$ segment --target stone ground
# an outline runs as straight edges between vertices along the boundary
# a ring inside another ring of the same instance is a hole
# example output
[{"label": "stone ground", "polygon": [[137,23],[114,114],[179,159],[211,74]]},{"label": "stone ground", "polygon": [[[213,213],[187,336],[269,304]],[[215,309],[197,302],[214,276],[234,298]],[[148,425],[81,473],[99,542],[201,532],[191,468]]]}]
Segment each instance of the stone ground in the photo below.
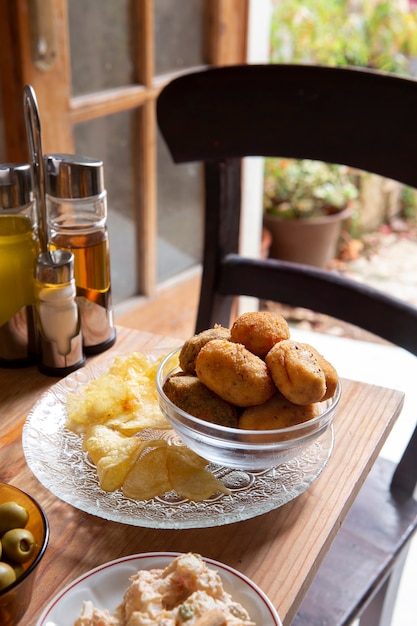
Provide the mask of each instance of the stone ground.
[{"label": "stone ground", "polygon": [[[398,221],[390,226],[384,226],[376,233],[366,236],[362,240],[348,239],[342,247],[340,258],[334,260],[330,268],[354,279],[370,285],[413,304],[417,305],[417,226]],[[348,337],[370,341],[380,341],[378,338],[356,327],[338,321],[327,316],[300,309],[275,304],[267,302],[264,307],[271,310],[278,310],[288,320],[291,325],[307,330],[312,330],[338,336]]]}]

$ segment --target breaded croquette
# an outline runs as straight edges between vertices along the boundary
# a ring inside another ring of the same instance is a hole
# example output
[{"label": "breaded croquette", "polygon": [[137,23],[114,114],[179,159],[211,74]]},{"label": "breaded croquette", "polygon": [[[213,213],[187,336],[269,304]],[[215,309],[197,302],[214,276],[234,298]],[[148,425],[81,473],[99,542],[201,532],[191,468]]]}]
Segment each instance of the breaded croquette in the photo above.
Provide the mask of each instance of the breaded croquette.
[{"label": "breaded croquette", "polygon": [[294,404],[277,391],[270,400],[263,404],[258,406],[246,408],[241,414],[239,421],[239,428],[253,430],[271,430],[285,428],[310,420],[320,414],[320,409],[318,404],[311,404],[303,406]]},{"label": "breaded croquette", "polygon": [[203,384],[196,376],[181,374],[177,374],[169,377],[164,384],[163,389],[168,398],[178,407],[184,411],[196,417],[218,425],[234,428],[238,428],[238,413],[236,407],[227,402],[220,397]]},{"label": "breaded croquette", "polygon": [[211,340],[199,352],[196,362],[196,372],[199,379],[208,387],[226,401],[239,407],[252,406],[265,403],[274,394],[275,386],[267,367],[264,361],[246,349],[243,345],[224,340]]},{"label": "breaded croquette", "polygon": [[250,351],[259,357],[264,358],[271,348],[278,342],[290,338],[290,331],[287,321],[280,315],[276,313],[265,311],[261,312],[246,312],[237,317],[231,328],[231,340],[237,343],[241,343]]},{"label": "breaded croquette", "polygon": [[294,404],[305,405],[321,401],[326,391],[326,382],[325,375],[316,357],[311,350],[307,349],[305,345],[291,340],[284,340],[274,345],[265,357],[265,361],[274,382],[281,393]]},{"label": "breaded croquette", "polygon": [[336,391],[337,386],[338,382],[338,375],[337,371],[333,365],[322,355],[314,347],[309,344],[300,344],[303,346],[314,354],[318,361],[320,367],[323,371],[325,376],[326,386],[326,390],[324,395],[320,401],[324,401],[329,399],[333,397]]},{"label": "breaded croquette", "polygon": [[216,339],[221,339],[230,340],[230,330],[219,325],[216,325],[212,328],[201,332],[186,340],[179,354],[179,363],[183,372],[192,375],[196,375],[195,364],[197,356],[201,348],[209,341]]}]

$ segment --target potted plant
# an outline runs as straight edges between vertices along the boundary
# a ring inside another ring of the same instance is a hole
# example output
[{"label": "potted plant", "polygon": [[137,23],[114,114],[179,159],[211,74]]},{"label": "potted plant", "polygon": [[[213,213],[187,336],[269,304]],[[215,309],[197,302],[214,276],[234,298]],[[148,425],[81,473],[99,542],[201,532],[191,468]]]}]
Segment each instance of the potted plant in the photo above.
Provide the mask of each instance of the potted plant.
[{"label": "potted plant", "polygon": [[[417,11],[386,0],[362,0],[354,3],[348,0],[274,0],[271,28],[271,63],[312,63],[341,66],[346,65],[368,67],[396,73],[412,74],[417,51]],[[346,218],[345,205],[357,197],[360,208],[356,225],[362,230],[374,230],[395,212],[395,205],[387,198],[383,179],[367,173],[356,173],[356,193],[352,185],[352,177],[346,168],[302,161],[268,159],[265,166],[264,225],[272,231],[271,255],[284,255],[284,242],[280,240],[284,227],[292,233],[286,233],[285,256],[299,261],[298,248],[302,253],[302,261],[306,262],[307,251],[317,242],[317,252],[312,251],[313,265],[323,265],[335,251],[335,244],[328,244],[319,257],[317,234],[320,221],[328,223],[327,229],[340,232],[340,220]],[[296,231],[303,230],[308,223],[310,233],[314,224],[316,231],[314,235],[302,235],[300,245],[296,243]],[[389,205],[390,215],[385,214]],[[279,221],[279,231],[275,223]]]},{"label": "potted plant", "polygon": [[272,233],[270,256],[324,267],[335,256],[342,223],[352,213],[353,201],[358,197],[358,189],[355,183],[355,178],[347,167],[317,161],[307,160],[267,158],[265,162],[264,193],[264,227]]}]

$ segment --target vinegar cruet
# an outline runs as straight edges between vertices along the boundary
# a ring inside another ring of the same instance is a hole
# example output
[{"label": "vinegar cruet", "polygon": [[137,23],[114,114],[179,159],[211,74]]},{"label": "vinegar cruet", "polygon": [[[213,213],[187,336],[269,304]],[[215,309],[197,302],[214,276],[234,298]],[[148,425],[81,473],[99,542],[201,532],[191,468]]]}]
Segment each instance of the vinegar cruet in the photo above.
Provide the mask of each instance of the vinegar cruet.
[{"label": "vinegar cruet", "polygon": [[77,300],[80,310],[84,352],[89,355],[99,353],[111,347],[117,338],[113,318],[111,291],[109,237],[106,223],[107,217],[107,194],[104,184],[103,161],[79,155],[59,154],[50,154],[45,156],[46,200],[48,228],[48,235],[51,251],[60,249],[70,251],[74,256],[74,271],[77,290]]}]

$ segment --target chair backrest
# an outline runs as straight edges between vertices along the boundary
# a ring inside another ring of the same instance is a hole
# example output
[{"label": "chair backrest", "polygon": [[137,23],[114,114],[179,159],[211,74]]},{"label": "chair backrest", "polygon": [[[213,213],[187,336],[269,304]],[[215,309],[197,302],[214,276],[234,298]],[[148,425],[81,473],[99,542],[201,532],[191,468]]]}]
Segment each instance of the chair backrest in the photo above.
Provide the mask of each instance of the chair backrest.
[{"label": "chair backrest", "polygon": [[345,164],[379,174],[417,187],[417,171],[414,159],[414,134],[417,130],[417,85],[416,80],[366,69],[329,67],[306,65],[243,65],[217,68],[186,75],[173,81],[163,89],[157,104],[158,122],[175,162],[227,159],[252,155],[306,158]]},{"label": "chair backrest", "polygon": [[[205,164],[205,236],[202,280],[196,332],[216,324],[229,325],[233,300],[236,295],[247,295],[314,310],[357,325],[417,355],[417,309],[411,305],[333,272],[281,261],[243,258],[239,253],[241,194],[241,160],[247,156],[272,156],[313,159],[347,165],[384,176],[417,188],[416,144],[417,136],[417,80],[376,71],[352,68],[336,68],[308,65],[270,65],[230,66],[210,69],[182,76],[174,80],[162,90],[157,102],[157,114],[159,126],[175,163],[198,161]],[[417,454],[409,450],[406,481],[408,490],[414,488],[417,476]]]}]

